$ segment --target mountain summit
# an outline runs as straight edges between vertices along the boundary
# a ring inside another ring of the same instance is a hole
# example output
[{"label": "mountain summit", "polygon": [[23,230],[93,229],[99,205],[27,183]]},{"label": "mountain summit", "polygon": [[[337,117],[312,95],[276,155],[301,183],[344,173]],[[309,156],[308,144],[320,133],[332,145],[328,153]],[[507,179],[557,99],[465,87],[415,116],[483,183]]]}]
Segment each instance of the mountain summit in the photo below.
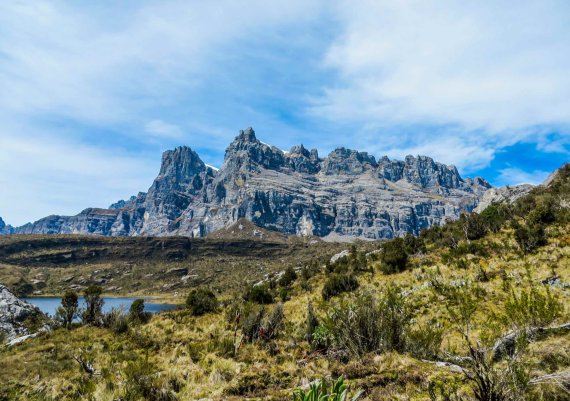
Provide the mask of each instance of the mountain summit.
[{"label": "mountain summit", "polygon": [[390,238],[408,233],[417,234],[424,228],[458,218],[461,213],[472,211],[479,203],[483,195],[492,186],[482,178],[463,179],[454,166],[448,166],[425,156],[408,156],[402,161],[382,157],[379,161],[367,153],[340,147],[321,159],[316,149],[308,150],[302,145],[294,146],[288,153],[259,141],[253,128],[242,129],[226,150],[223,164],[219,171],[207,166],[193,150],[185,146],[164,152],[159,174],[147,192],[113,204],[107,209],[87,209],[75,216],[51,216],[12,230],[16,233],[35,233],[48,234],[65,233],[122,236],[144,235],[153,236],[178,235],[201,237],[230,225],[243,218],[259,226],[286,234],[309,235],[328,237]]}]

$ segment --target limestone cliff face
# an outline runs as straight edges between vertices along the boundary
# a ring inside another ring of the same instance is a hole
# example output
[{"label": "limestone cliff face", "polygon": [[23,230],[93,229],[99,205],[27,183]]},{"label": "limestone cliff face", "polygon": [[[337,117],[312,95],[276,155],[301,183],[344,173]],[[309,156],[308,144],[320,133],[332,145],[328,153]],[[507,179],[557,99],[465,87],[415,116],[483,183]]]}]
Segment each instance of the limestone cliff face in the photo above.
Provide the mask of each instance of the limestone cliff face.
[{"label": "limestone cliff face", "polygon": [[480,213],[493,203],[512,203],[529,193],[535,186],[528,184],[522,184],[520,185],[503,187],[499,188],[492,188],[485,192],[480,201],[480,202],[474,211]]},{"label": "limestone cliff face", "polygon": [[132,235],[174,235],[203,236],[232,224],[243,217],[260,226],[287,234],[329,236],[349,236],[374,239],[400,236],[409,233],[418,234],[421,229],[459,217],[461,213],[474,210],[490,186],[483,178],[462,179],[455,167],[443,165],[426,156],[407,156],[402,162],[384,157],[378,161],[367,153],[344,148],[337,148],[325,158],[320,158],[316,150],[307,150],[301,144],[286,152],[258,141],[252,128],[241,131],[227,149],[223,166],[217,171],[205,165],[196,153],[186,146],[164,153],[159,174],[147,192],[114,204],[108,209],[87,209],[73,217],[51,216],[34,223],[14,229],[18,233],[77,233],[121,236]]},{"label": "limestone cliff face", "polygon": [[35,314],[42,315],[38,308],[24,301],[19,299],[12,293],[4,285],[0,284],[0,333],[6,341],[11,340],[16,337],[28,334],[28,330],[26,329],[24,324],[25,320]]}]

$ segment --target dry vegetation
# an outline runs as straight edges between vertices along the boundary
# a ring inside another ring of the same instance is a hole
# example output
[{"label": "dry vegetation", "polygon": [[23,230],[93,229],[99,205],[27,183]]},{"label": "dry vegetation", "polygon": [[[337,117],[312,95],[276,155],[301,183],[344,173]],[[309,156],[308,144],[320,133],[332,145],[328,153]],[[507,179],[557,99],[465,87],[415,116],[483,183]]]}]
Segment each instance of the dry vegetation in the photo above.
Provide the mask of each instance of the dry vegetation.
[{"label": "dry vegetation", "polygon": [[[361,400],[497,401],[570,399],[570,325],[553,330],[549,329],[570,322],[570,223],[567,206],[570,189],[570,169],[564,168],[549,189],[540,189],[513,206],[494,206],[480,218],[469,216],[447,226],[430,230],[417,239],[409,237],[398,241],[355,244],[349,256],[331,265],[325,261],[338,250],[339,245],[300,246],[298,250],[271,262],[277,271],[292,267],[280,280],[270,280],[255,290],[240,283],[219,287],[218,302],[196,305],[197,293],[189,298],[190,307],[153,316],[148,323],[130,323],[124,333],[110,328],[76,325],[70,329],[59,328],[48,334],[0,352],[0,400],[168,400],[309,399],[294,390],[320,378],[344,378],[352,391],[363,389]],[[337,277],[354,277],[359,285],[346,287]],[[77,361],[87,362],[95,371],[90,375]],[[325,286],[339,291],[322,293]],[[512,332],[512,343],[504,340]],[[494,347],[498,340],[504,347]],[[239,275],[229,275],[235,281]]]}]

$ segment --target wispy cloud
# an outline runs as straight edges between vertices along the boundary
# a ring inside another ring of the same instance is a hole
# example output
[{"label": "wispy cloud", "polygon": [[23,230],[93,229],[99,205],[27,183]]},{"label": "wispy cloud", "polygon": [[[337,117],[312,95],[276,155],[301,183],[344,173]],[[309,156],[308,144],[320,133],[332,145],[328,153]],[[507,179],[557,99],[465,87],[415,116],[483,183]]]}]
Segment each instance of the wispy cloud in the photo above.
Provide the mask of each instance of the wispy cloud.
[{"label": "wispy cloud", "polygon": [[530,171],[524,171],[518,168],[507,168],[499,171],[499,174],[497,178],[497,182],[504,186],[508,185],[531,184],[536,185],[541,183],[545,181],[548,176],[551,172],[547,171],[536,170]]},{"label": "wispy cloud", "polygon": [[[447,136],[440,130],[436,138],[409,136],[399,139],[421,149],[457,137],[458,146],[465,142],[463,150],[449,156],[466,165],[465,154],[475,143],[488,149],[497,149],[534,136],[537,132],[526,128],[540,126],[564,126],[566,135],[570,134],[570,76],[566,67],[570,62],[570,32],[566,17],[570,11],[570,5],[563,1],[472,3],[449,1],[371,1],[341,2],[337,10],[341,23],[341,32],[330,47],[324,64],[338,73],[338,79],[326,86],[322,96],[315,98],[312,110],[316,115],[343,123],[366,124],[380,132],[395,125],[454,126]],[[489,152],[474,151],[470,159],[475,164],[489,162]]]},{"label": "wispy cloud", "polygon": [[166,122],[161,120],[153,120],[148,122],[145,126],[145,131],[155,137],[162,138],[180,139],[183,138],[183,131],[179,126],[172,124]]}]

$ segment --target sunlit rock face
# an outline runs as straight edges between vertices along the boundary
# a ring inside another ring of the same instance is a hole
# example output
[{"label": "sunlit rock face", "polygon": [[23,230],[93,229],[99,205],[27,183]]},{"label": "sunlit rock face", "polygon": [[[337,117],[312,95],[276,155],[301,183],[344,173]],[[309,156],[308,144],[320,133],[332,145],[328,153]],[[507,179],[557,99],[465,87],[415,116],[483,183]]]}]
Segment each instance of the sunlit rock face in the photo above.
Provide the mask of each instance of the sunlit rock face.
[{"label": "sunlit rock face", "polygon": [[299,144],[287,152],[259,141],[252,128],[242,130],[226,150],[224,162],[219,171],[208,167],[192,149],[185,146],[164,152],[159,174],[147,192],[116,203],[107,209],[87,209],[75,216],[50,216],[14,230],[18,233],[74,233],[118,236],[141,235],[180,235],[201,237],[245,218],[260,226],[287,234],[339,237],[344,236],[373,239],[401,236],[407,233],[417,234],[423,229],[459,217],[461,213],[473,211],[490,186],[483,178],[462,179],[455,167],[445,165],[425,156],[408,156],[402,161],[382,157],[379,161],[365,152],[338,147],[325,158],[320,158],[316,149],[308,150]]},{"label": "sunlit rock face", "polygon": [[41,312],[34,306],[18,298],[11,292],[4,285],[0,284],[0,333],[4,341],[8,341],[20,336],[28,334],[28,331],[23,324],[23,322],[34,314],[41,314]]}]

